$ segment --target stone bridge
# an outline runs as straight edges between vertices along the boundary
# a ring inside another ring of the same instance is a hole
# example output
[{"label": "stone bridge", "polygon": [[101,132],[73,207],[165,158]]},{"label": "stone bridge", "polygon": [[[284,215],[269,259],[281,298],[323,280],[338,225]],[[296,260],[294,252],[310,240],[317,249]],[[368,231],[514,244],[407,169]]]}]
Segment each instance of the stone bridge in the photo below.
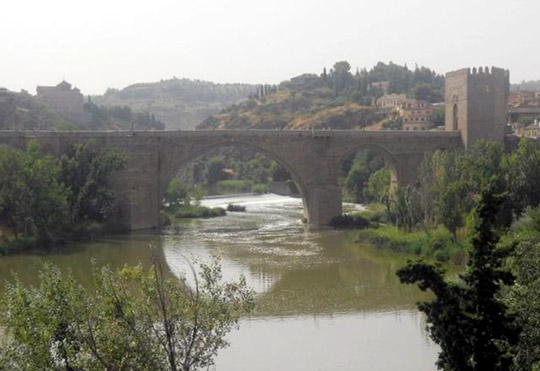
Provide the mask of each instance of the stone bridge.
[{"label": "stone bridge", "polygon": [[47,153],[58,155],[75,143],[91,141],[92,145],[102,148],[117,148],[129,155],[126,169],[115,175],[111,181],[116,192],[118,205],[117,221],[127,229],[134,230],[158,227],[161,201],[168,183],[188,162],[216,148],[227,146],[240,146],[249,147],[263,153],[280,164],[290,172],[302,195],[305,217],[311,228],[327,225],[334,216],[341,215],[341,191],[338,180],[342,162],[353,153],[361,149],[371,148],[383,157],[391,171],[392,184],[407,184],[415,181],[419,166],[425,155],[439,149],[444,150],[461,147],[462,143],[459,131],[335,131],[324,130],[306,131],[221,130],[217,131],[151,131],[89,132],[24,132],[8,131],[0,132],[0,143],[23,149],[30,139],[36,139]]}]

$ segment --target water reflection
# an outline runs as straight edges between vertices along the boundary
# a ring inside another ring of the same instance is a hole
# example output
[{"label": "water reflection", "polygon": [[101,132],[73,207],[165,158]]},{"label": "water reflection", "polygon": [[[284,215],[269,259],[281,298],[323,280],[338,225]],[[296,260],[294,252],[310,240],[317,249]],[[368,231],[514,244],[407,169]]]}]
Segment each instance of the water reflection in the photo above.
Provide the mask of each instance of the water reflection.
[{"label": "water reflection", "polygon": [[207,261],[215,254],[220,254],[225,280],[234,280],[242,273],[258,294],[256,311],[251,318],[243,319],[241,329],[230,335],[231,347],[218,355],[216,370],[435,370],[436,349],[427,339],[421,317],[415,309],[414,302],[427,297],[414,287],[401,285],[394,272],[405,263],[407,257],[373,249],[356,242],[356,233],[331,231],[309,232],[301,222],[302,209],[301,200],[271,195],[236,198],[204,200],[206,206],[225,206],[231,202],[247,207],[246,213],[230,213],[225,217],[202,220],[188,220],[161,233],[139,233],[126,236],[115,236],[91,243],[74,246],[46,255],[36,253],[0,258],[0,279],[7,279],[13,270],[23,282],[38,283],[37,272],[43,261],[50,261],[72,271],[77,278],[89,286],[92,258],[99,265],[108,264],[114,267],[141,263],[148,266],[152,255],[149,245],[153,244],[172,272],[177,275],[189,271],[185,258]]}]

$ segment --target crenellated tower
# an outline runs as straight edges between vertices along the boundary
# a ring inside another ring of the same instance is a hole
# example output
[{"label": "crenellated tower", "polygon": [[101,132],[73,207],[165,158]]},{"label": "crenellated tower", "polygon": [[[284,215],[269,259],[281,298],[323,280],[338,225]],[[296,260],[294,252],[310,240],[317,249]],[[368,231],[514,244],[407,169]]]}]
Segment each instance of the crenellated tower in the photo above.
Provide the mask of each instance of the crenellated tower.
[{"label": "crenellated tower", "polygon": [[467,150],[477,139],[486,139],[503,142],[505,137],[505,130],[507,119],[507,102],[509,90],[509,71],[499,68],[468,68],[446,73],[445,102],[446,107],[445,118],[445,131],[460,131],[464,146]]}]

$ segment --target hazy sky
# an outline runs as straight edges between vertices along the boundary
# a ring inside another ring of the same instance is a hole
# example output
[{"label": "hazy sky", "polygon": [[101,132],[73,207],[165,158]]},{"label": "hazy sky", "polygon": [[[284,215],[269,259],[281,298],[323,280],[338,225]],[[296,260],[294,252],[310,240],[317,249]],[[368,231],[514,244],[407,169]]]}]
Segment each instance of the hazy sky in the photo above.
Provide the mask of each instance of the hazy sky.
[{"label": "hazy sky", "polygon": [[196,78],[218,82],[276,83],[305,72],[321,73],[323,66],[330,67],[338,60],[347,60],[354,67],[371,67],[378,61],[424,65],[440,73],[467,66],[494,65],[510,69],[512,82],[528,79],[540,79],[540,0],[353,0],[268,0],[264,1],[250,0],[92,0],[3,0],[0,10],[0,86],[15,90],[26,89],[33,93],[37,85],[53,85],[65,78],[87,94],[102,94],[108,86],[120,88],[136,82],[154,81],[176,77]]}]

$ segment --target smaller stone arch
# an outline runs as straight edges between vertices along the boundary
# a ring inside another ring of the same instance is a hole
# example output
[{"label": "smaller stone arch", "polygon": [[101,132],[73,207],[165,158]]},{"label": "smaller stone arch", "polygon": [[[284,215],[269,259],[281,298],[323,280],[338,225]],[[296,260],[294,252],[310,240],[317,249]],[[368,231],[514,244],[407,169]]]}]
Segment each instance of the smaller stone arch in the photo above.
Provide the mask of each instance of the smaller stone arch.
[{"label": "smaller stone arch", "polygon": [[369,143],[363,143],[347,149],[339,158],[338,163],[340,166],[345,161],[353,154],[361,150],[366,149],[370,150],[374,152],[382,158],[390,172],[390,177],[391,177],[389,186],[391,191],[395,189],[399,183],[400,177],[400,171],[398,162],[396,158],[391,151],[384,147],[380,145]]}]

